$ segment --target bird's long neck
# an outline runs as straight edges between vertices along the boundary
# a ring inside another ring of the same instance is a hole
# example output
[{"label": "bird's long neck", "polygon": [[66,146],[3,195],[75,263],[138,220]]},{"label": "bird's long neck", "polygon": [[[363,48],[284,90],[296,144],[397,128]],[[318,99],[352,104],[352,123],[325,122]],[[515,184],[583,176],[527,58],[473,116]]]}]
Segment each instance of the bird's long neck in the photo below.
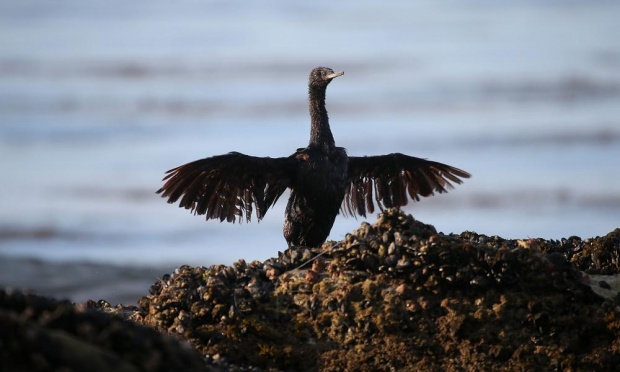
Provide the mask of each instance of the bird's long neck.
[{"label": "bird's long neck", "polygon": [[309,145],[318,147],[326,151],[335,148],[335,142],[329,125],[329,121],[325,103],[326,87],[320,87],[318,88],[311,88],[309,91],[309,108],[311,119],[311,132]]}]

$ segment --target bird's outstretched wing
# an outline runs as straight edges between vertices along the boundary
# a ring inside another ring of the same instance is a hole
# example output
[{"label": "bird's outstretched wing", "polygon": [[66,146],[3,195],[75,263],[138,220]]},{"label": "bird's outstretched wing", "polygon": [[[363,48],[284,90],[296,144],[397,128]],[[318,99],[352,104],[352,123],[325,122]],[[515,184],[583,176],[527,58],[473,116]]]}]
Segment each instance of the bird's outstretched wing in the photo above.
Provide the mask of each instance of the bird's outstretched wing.
[{"label": "bird's outstretched wing", "polygon": [[348,180],[342,210],[345,214],[366,216],[366,213],[374,213],[374,199],[380,209],[404,206],[408,203],[408,196],[412,199],[418,201],[422,197],[432,196],[435,192],[442,193],[447,192],[447,188],[453,188],[452,182],[458,184],[462,183],[461,178],[469,178],[470,174],[460,169],[444,164],[397,153],[387,155],[362,157],[349,157]]},{"label": "bird's outstretched wing", "polygon": [[295,159],[291,157],[278,158],[260,157],[253,157],[236,152],[232,152],[224,155],[215,156],[195,161],[167,171],[167,176],[162,180],[166,183],[156,192],[168,198],[168,203],[174,203],[180,199],[179,206],[190,210],[199,215],[205,215],[207,219],[217,219],[230,222],[241,221],[244,216],[249,223],[254,207],[258,221],[263,218],[268,208],[272,206],[287,188],[291,185],[295,172]]}]

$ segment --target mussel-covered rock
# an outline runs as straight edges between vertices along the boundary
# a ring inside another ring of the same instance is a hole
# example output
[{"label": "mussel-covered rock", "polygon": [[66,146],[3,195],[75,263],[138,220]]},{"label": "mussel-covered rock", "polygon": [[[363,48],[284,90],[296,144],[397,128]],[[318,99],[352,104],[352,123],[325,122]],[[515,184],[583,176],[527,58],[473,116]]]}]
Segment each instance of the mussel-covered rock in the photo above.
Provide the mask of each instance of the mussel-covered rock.
[{"label": "mussel-covered rock", "polygon": [[344,370],[538,370],[550,368],[565,370],[611,370],[620,363],[620,312],[616,304],[595,294],[581,270],[617,273],[620,229],[605,237],[583,241],[575,236],[561,242],[538,239],[510,240],[468,232],[447,235],[397,210],[385,210],[375,224],[364,223],[340,242],[327,242],[320,248],[289,249],[262,263],[239,261],[232,265],[201,268],[185,266],[154,284],[149,294],[140,300],[140,307],[133,320],[189,340],[211,365],[226,369],[315,370],[337,371]]}]

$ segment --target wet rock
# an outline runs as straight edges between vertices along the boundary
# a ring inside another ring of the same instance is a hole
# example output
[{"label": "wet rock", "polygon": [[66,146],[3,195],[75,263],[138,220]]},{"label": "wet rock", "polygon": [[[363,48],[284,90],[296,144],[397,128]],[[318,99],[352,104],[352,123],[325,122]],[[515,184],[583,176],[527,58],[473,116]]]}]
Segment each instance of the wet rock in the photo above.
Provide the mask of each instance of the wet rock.
[{"label": "wet rock", "polygon": [[176,339],[122,318],[135,315],[137,308],[118,306],[113,309],[107,301],[91,302],[87,305],[75,305],[67,301],[58,301],[18,291],[0,290],[0,371],[78,371],[82,370],[97,371],[152,371],[209,370],[198,353],[193,350],[187,342]]},{"label": "wet rock", "polygon": [[[257,267],[251,276],[239,269],[225,281],[214,281],[225,268],[182,268],[158,293],[145,296],[140,303],[139,322],[164,331],[182,311],[192,319],[184,335],[202,355],[225,358],[228,367],[286,370],[326,370],[447,369],[538,370],[553,365],[560,369],[611,370],[620,360],[620,317],[618,307],[598,296],[586,284],[576,255],[588,251],[590,268],[612,269],[615,262],[613,258],[620,245],[612,233],[601,241],[570,238],[563,242],[545,241],[541,239],[511,240],[468,232],[446,235],[396,210],[387,210],[380,214],[375,224],[364,223],[341,242],[328,242],[320,249],[289,250]],[[217,295],[206,300],[190,291],[204,286],[218,288]],[[252,295],[257,287],[263,288],[260,296],[244,296],[245,306],[239,306],[240,296],[230,295],[242,289]],[[596,256],[592,247],[600,247]]]},{"label": "wet rock", "polygon": [[397,210],[385,210],[372,225],[365,222],[339,242],[326,242],[323,247],[289,249],[264,262],[238,261],[231,266],[217,265],[208,268],[183,266],[156,282],[135,308],[116,309],[104,302],[90,304],[95,308],[190,342],[209,367],[224,370],[384,371],[389,370],[549,370],[614,370],[620,363],[620,314],[617,277],[620,228],[603,237],[584,240],[576,237],[554,241],[539,239],[511,240],[469,232],[447,235]]}]

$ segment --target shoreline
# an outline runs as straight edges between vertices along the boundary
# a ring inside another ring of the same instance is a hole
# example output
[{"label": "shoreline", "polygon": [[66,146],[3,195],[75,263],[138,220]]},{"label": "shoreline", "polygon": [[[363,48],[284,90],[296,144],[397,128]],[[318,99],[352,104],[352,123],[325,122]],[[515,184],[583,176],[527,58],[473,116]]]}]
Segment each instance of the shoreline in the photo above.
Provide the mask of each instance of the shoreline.
[{"label": "shoreline", "polygon": [[25,290],[30,293],[42,296],[69,300],[76,303],[83,303],[89,300],[97,301],[103,299],[114,304],[136,304],[140,297],[144,295],[155,280],[165,273],[173,270],[177,266],[130,266],[82,261],[50,261],[32,257],[18,257],[7,255],[0,255],[0,287],[11,288],[18,290]]}]

